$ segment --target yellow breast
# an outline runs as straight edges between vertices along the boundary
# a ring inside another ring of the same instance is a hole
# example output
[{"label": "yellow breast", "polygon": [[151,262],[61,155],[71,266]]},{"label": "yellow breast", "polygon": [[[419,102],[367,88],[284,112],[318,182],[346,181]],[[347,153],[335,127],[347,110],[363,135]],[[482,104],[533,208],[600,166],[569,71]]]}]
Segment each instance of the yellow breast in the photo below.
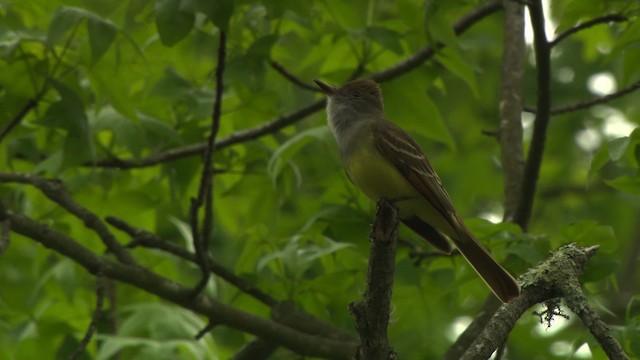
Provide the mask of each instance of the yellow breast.
[{"label": "yellow breast", "polygon": [[343,160],[346,172],[353,183],[365,193],[371,200],[376,201],[382,197],[393,199],[404,197],[413,197],[420,194],[418,192],[398,169],[377,150],[372,142],[369,144],[363,144],[346,157]]}]

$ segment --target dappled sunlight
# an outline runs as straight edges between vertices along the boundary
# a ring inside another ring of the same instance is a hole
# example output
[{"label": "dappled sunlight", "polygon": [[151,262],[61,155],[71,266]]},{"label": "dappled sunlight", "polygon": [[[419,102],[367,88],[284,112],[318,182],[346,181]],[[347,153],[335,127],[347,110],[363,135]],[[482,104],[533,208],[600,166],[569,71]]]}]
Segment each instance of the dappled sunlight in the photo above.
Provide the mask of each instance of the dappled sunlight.
[{"label": "dappled sunlight", "polygon": [[575,134],[574,139],[577,145],[583,150],[587,152],[592,152],[599,148],[602,142],[602,135],[597,129],[590,127],[579,131]]},{"label": "dappled sunlight", "polygon": [[588,79],[587,86],[590,92],[596,95],[607,95],[612,93],[616,91],[617,87],[615,79],[611,73],[607,72],[599,73],[593,75]]},{"label": "dappled sunlight", "polygon": [[472,322],[473,318],[468,316],[463,316],[456,318],[447,330],[446,335],[449,340],[453,342],[457,339]]}]

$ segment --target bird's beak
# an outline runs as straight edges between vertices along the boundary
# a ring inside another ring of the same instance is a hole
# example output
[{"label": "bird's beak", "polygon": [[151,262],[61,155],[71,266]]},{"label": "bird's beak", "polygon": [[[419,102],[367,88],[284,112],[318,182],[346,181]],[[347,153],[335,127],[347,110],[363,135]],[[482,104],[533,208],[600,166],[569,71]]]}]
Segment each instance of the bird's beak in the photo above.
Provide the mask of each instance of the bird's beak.
[{"label": "bird's beak", "polygon": [[335,94],[337,92],[337,88],[333,86],[327,84],[319,80],[315,79],[313,80],[317,85],[327,96],[331,96]]}]

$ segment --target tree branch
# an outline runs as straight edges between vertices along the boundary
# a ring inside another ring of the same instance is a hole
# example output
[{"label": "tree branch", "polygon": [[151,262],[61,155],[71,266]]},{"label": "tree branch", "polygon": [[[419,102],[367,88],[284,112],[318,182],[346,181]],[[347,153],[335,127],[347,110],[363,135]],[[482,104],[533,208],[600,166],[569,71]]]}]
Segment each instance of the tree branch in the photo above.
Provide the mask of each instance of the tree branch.
[{"label": "tree branch", "polygon": [[553,40],[548,44],[552,47],[556,46],[560,42],[569,36],[580,31],[591,27],[598,24],[614,22],[623,22],[628,21],[628,18],[622,15],[616,14],[609,14],[589,20],[585,22],[568,29],[561,33]]},{"label": "tree branch", "polygon": [[41,224],[22,214],[10,212],[0,202],[0,219],[7,218],[12,222],[12,231],[32,239],[74,261],[93,274],[101,272],[106,277],[128,284],[215,320],[219,323],[276,343],[302,355],[338,359],[349,359],[356,349],[356,344],[349,341],[338,341],[302,333],[291,328],[236,309],[202,293],[193,297],[190,289],[136,265],[116,262],[95,254],[62,233]]},{"label": "tree branch", "polygon": [[[198,293],[204,289],[209,280],[210,272],[208,268],[209,250],[209,244],[213,229],[213,195],[214,187],[213,178],[214,174],[212,160],[216,150],[215,141],[219,130],[220,124],[222,100],[222,94],[224,90],[223,80],[226,52],[226,32],[220,31],[216,72],[216,86],[215,99],[213,108],[210,133],[204,151],[203,166],[198,194],[196,198],[191,200],[191,210],[192,240],[198,261],[202,274],[201,278],[194,288],[194,293]],[[204,203],[205,211],[201,233],[199,227],[198,219],[199,209]]]},{"label": "tree branch", "polygon": [[[478,359],[487,359],[505,340],[516,321],[534,305],[558,297],[562,297],[569,307],[576,307],[580,309],[591,308],[581,291],[578,278],[582,274],[589,259],[597,252],[598,246],[584,248],[572,243],[555,251],[552,256],[523,275],[519,279],[523,286],[521,295],[510,303],[501,305],[497,311],[481,333],[460,358],[461,360]],[[615,353],[625,355],[615,359],[626,359],[626,356],[615,339],[603,324],[600,328],[606,334],[607,340],[600,345],[613,344],[617,345],[619,352]],[[588,314],[590,319],[599,319],[596,313],[592,311]]]},{"label": "tree branch", "polygon": [[[297,110],[257,126],[238,131],[221,139],[216,142],[216,149],[220,150],[229,146],[256,139],[279,130],[297,122],[323,108],[326,103],[324,98],[313,102]],[[155,165],[169,161],[199,154],[204,150],[205,144],[201,143],[168,150],[139,160],[127,159],[108,159],[85,164],[94,167],[112,167],[123,169],[146,167]],[[422,48],[413,55],[402,61],[369,77],[379,82],[387,81],[414,69],[435,55],[435,51],[430,45]],[[483,5],[461,18],[454,24],[453,28],[456,34],[460,35],[474,24],[501,8],[499,0],[494,0]],[[440,49],[443,45],[438,43],[435,48]]]},{"label": "tree branch", "polygon": [[11,225],[9,220],[7,219],[0,219],[0,254],[1,256],[8,247],[10,243],[10,227]]},{"label": "tree branch", "polygon": [[46,196],[51,200],[60,205],[73,215],[82,220],[85,226],[95,232],[101,239],[109,251],[113,253],[119,261],[128,264],[134,264],[135,260],[117,240],[98,216],[76,202],[66,189],[62,183],[56,180],[45,179],[37,176],[28,174],[0,173],[0,182],[29,184],[37,188]]},{"label": "tree branch", "polygon": [[[588,100],[579,101],[575,103],[563,105],[555,107],[550,110],[551,115],[557,115],[561,114],[580,110],[592,107],[592,106],[605,103],[633,92],[636,90],[640,89],[640,81],[636,81],[638,82],[633,83],[627,87],[615,92],[611,94],[593,98]],[[537,109],[529,107],[525,107],[524,110],[530,113],[537,114]]]},{"label": "tree branch", "polygon": [[[442,43],[438,42],[433,46],[429,45],[422,48],[413,55],[398,63],[388,68],[370,76],[371,79],[380,82],[385,82],[401,75],[417,67],[434,56],[436,51],[444,47]],[[456,35],[462,34],[470,27],[487,16],[501,9],[501,1],[495,0],[486,3],[469,13],[463,16],[453,25],[453,29]]]},{"label": "tree branch", "polygon": [[[164,240],[154,233],[138,228],[131,226],[124,221],[110,215],[106,220],[111,225],[128,234],[133,240],[127,247],[132,248],[139,246],[161,250],[183,259],[198,264],[197,255],[171,242]],[[266,305],[272,307],[280,302],[259,289],[245,279],[237,275],[227,268],[220,264],[212,258],[208,256],[208,269],[212,272],[240,290]]]},{"label": "tree branch", "polygon": [[621,345],[615,338],[608,327],[597,314],[581,290],[580,284],[577,278],[570,278],[569,281],[560,284],[564,297],[564,302],[581,320],[583,324],[591,333],[601,346],[610,359],[629,359]]},{"label": "tree branch", "polygon": [[536,61],[537,79],[537,111],[531,143],[524,171],[520,200],[514,215],[514,221],[526,232],[532,211],[538,178],[543,156],[546,139],[546,133],[550,117],[551,82],[550,47],[546,37],[544,26],[544,15],[541,0],[527,1],[534,35],[534,45]]},{"label": "tree branch", "polygon": [[524,5],[510,0],[503,0],[503,6],[505,11],[501,86],[500,119],[498,138],[500,144],[502,168],[504,180],[504,209],[503,221],[512,221],[522,194],[521,190],[524,168],[523,132],[521,118],[523,103],[521,95],[524,71],[524,56],[525,52],[524,29]]},{"label": "tree branch", "polygon": [[235,354],[229,359],[234,360],[267,360],[275,351],[278,347],[277,345],[271,342],[266,341],[262,339],[256,339],[247,343]]},{"label": "tree branch", "polygon": [[[292,303],[280,301],[267,294],[243,278],[237,275],[211,258],[209,258],[208,268],[215,274],[248,295],[272,308],[272,320],[305,333],[324,337],[330,339],[348,341],[354,341],[352,336],[342,330],[303,311]],[[143,246],[162,250],[188,261],[197,263],[196,255],[170,242],[163,240],[155,234],[132,226],[121,220],[114,217],[107,217],[106,221],[110,224],[131,236],[133,240],[127,247]]]},{"label": "tree branch", "polygon": [[91,321],[83,338],[78,347],[68,358],[70,360],[76,359],[83,353],[92,337],[102,316],[103,303],[105,295],[105,285],[102,277],[99,273],[95,280],[97,281],[96,288],[96,306],[93,313]]},{"label": "tree branch", "polygon": [[387,200],[383,198],[377,202],[377,213],[370,237],[371,245],[366,288],[363,300],[354,301],[349,307],[350,312],[356,319],[356,328],[360,336],[360,343],[355,358],[364,360],[375,359],[393,359],[397,357],[390,346],[387,335],[387,331],[390,315],[391,296],[392,292],[395,267],[395,259],[397,240],[397,232],[399,223],[398,210]]},{"label": "tree branch", "polygon": [[294,75],[289,72],[284,66],[274,60],[270,60],[269,62],[272,68],[294,84],[298,86],[303,89],[308,90],[315,92],[320,92],[320,90],[315,86],[308,84]]},{"label": "tree branch", "polygon": [[5,127],[0,130],[0,143],[3,139],[15,126],[17,126],[28,113],[32,109],[37,105],[37,100],[31,99],[26,103],[18,113],[14,117],[10,122],[5,125]]}]

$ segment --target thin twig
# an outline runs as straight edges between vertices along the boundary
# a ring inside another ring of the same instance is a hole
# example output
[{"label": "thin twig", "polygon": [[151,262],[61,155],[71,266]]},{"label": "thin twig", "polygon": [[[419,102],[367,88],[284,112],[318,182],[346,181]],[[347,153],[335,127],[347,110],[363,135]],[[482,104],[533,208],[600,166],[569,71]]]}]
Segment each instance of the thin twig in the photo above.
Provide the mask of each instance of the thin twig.
[{"label": "thin twig", "polygon": [[256,339],[247,343],[236,353],[229,360],[265,360],[269,359],[278,348],[278,345],[268,341],[261,339]]},{"label": "thin twig", "polygon": [[68,358],[70,360],[75,360],[83,353],[97,328],[98,323],[101,319],[102,315],[103,303],[105,295],[105,288],[104,279],[102,275],[98,272],[96,279],[97,282],[96,287],[96,306],[93,313],[91,321],[82,340],[76,349]]},{"label": "thin twig", "polygon": [[[194,293],[199,293],[207,284],[210,276],[210,272],[208,268],[209,250],[209,243],[213,228],[213,193],[214,189],[212,160],[216,150],[215,141],[219,130],[220,124],[222,100],[222,94],[224,90],[223,80],[226,52],[226,32],[220,31],[216,72],[216,90],[210,132],[204,154],[204,161],[201,179],[197,199],[191,201],[192,208],[191,213],[192,218],[191,222],[192,226],[192,231],[194,246],[198,260],[202,273],[202,277],[198,284],[194,287]],[[198,210],[204,202],[205,212],[203,222],[203,228],[201,236],[198,228]]]},{"label": "thin twig", "polygon": [[37,101],[31,99],[26,103],[18,113],[13,118],[0,132],[0,143],[3,139],[15,126],[17,126],[28,113],[32,109],[37,105]]},{"label": "thin twig", "polygon": [[134,264],[135,260],[117,240],[97,215],[75,201],[60,181],[56,180],[42,178],[35,175],[27,174],[5,173],[0,173],[0,182],[29,184],[37,188],[47,197],[67,210],[71,214],[82,220],[84,225],[88,228],[92,230],[98,235],[109,251],[113,253],[121,262],[128,264]]},{"label": "thin twig", "polygon": [[291,73],[282,65],[274,60],[270,60],[270,66],[283,76],[294,84],[298,86],[303,89],[308,90],[315,92],[320,92],[320,90],[315,86],[308,84]]},{"label": "thin twig", "polygon": [[354,80],[358,78],[363,74],[365,70],[365,66],[363,62],[359,62],[357,66],[352,72],[348,78],[348,81]]},{"label": "thin twig", "polygon": [[[171,242],[164,240],[154,233],[138,228],[132,226],[122,220],[112,216],[107,216],[106,222],[129,235],[134,240],[126,247],[133,248],[140,246],[161,250],[188,261],[197,263],[196,254],[192,253],[181,247]],[[220,264],[210,257],[207,260],[210,271],[236,287],[243,292],[270,307],[277,305],[279,301],[265,293],[252,284],[229,269]]]},{"label": "thin twig", "polygon": [[[640,89],[640,81],[636,81],[638,82],[633,83],[627,87],[619,90],[611,94],[606,95],[587,100],[579,101],[575,103],[571,104],[562,105],[551,109],[551,115],[557,115],[580,110],[589,108],[596,105],[608,102],[612,100],[626,95]],[[537,109],[529,107],[525,107],[524,110],[530,113],[537,114]]]},{"label": "thin twig", "polygon": [[200,340],[205,334],[212,330],[216,326],[221,324],[210,319],[208,324],[195,335],[194,337],[196,340]]},{"label": "thin twig", "polygon": [[[326,103],[324,98],[323,98],[293,112],[281,116],[275,119],[255,127],[237,131],[227,136],[220,139],[216,142],[216,148],[218,151],[230,146],[240,143],[256,139],[268,134],[273,133],[287,126],[297,122],[303,118],[323,108]],[[147,167],[186,157],[202,154],[206,146],[205,142],[176,148],[139,160],[107,159],[96,162],[95,166],[102,167],[124,169]],[[93,166],[95,165],[87,162],[86,166]]]},{"label": "thin twig", "polygon": [[[436,51],[444,47],[443,43],[438,43],[423,47],[411,56],[390,67],[372,75],[370,78],[378,82],[385,82],[405,73],[415,68],[434,56]],[[478,22],[489,15],[503,8],[499,0],[495,0],[486,3],[469,13],[463,16],[453,25],[453,29],[456,35],[459,35],[466,31],[470,26]]]},{"label": "thin twig", "polygon": [[523,230],[527,230],[533,207],[538,177],[542,161],[545,146],[547,129],[550,117],[551,89],[551,78],[550,47],[545,34],[545,25],[543,8],[540,0],[527,2],[533,31],[537,73],[537,111],[531,143],[524,171],[520,200],[513,218],[515,223],[519,225]]},{"label": "thin twig", "polygon": [[[216,149],[219,150],[240,143],[253,140],[272,133],[297,122],[319,110],[323,109],[326,103],[324,97],[299,109],[257,126],[238,131],[221,139],[216,142]],[[107,159],[85,164],[92,167],[113,167],[122,169],[146,167],[185,157],[201,154],[205,147],[205,143],[200,143],[172,149],[140,160],[120,159]],[[390,80],[414,69],[435,55],[433,48],[429,45],[422,48],[408,58],[377,73],[371,75],[372,79],[381,82]],[[456,34],[460,35],[473,25],[493,13],[501,9],[500,0],[493,0],[479,7],[461,18],[454,24],[453,29]]]},{"label": "thin twig", "polygon": [[609,14],[589,20],[585,22],[570,28],[559,34],[554,40],[550,41],[549,46],[553,47],[570,35],[598,24],[614,22],[623,22],[628,21],[628,18],[622,15],[618,14]]},{"label": "thin twig", "polygon": [[4,253],[8,247],[10,243],[10,227],[11,225],[9,219],[3,219],[1,220],[0,221],[0,255]]}]

